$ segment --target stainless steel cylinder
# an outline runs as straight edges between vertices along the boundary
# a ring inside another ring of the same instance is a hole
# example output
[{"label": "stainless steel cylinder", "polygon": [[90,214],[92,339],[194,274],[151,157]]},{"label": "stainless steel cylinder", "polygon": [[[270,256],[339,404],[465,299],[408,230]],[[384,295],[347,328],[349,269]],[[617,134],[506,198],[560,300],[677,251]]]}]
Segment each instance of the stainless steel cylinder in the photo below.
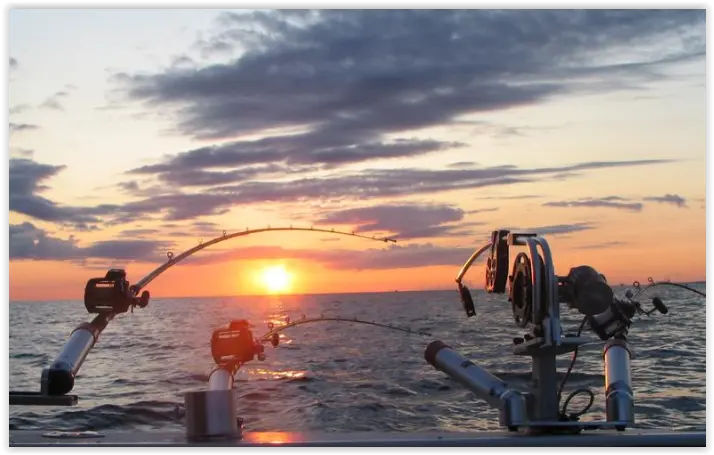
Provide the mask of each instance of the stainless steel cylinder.
[{"label": "stainless steel cylinder", "polygon": [[242,438],[242,430],[237,421],[235,405],[235,396],[233,390],[208,390],[204,391],[194,391],[185,393],[185,423],[187,440],[203,440],[215,438]]},{"label": "stainless steel cylinder", "polygon": [[42,374],[41,387],[42,392],[49,395],[64,395],[73,389],[75,377],[87,355],[96,342],[96,335],[89,323],[77,328],[72,334],[60,353],[49,368],[45,369]]},{"label": "stainless steel cylinder", "polygon": [[608,421],[621,422],[628,424],[634,424],[634,400],[631,382],[631,354],[627,341],[623,339],[612,339],[605,343],[604,352],[605,375],[606,415]]},{"label": "stainless steel cylinder", "polygon": [[426,361],[464,386],[493,407],[500,410],[500,423],[505,426],[514,427],[524,424],[527,420],[526,400],[522,393],[511,388],[503,381],[470,361],[441,341],[434,341],[426,348],[425,355]]},{"label": "stainless steel cylinder", "polygon": [[226,369],[218,367],[211,372],[209,376],[208,385],[208,390],[231,390],[233,387],[233,376],[231,372]]}]

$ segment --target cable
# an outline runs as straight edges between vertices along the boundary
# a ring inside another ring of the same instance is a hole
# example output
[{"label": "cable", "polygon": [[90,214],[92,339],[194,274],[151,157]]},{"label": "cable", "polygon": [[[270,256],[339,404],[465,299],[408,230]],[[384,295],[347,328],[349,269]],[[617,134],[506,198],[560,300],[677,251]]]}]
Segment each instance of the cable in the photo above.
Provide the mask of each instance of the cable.
[{"label": "cable", "polygon": [[[594,393],[589,389],[583,388],[578,389],[569,394],[564,403],[561,412],[561,416],[566,416],[570,420],[575,420],[585,413],[590,409],[594,402]],[[566,412],[568,405],[573,398],[578,395],[583,393],[588,394],[590,397],[589,403],[581,410],[568,416]]]},{"label": "cable", "polygon": [[[559,387],[558,396],[558,404],[560,404],[564,387],[571,373],[577,359],[578,350],[578,346],[576,346],[573,352],[573,355],[570,364],[562,381]],[[593,393],[587,389],[578,389],[567,398],[564,406],[562,414],[564,415],[564,411],[568,404],[571,399],[581,391],[586,390],[591,394]],[[577,336],[580,336],[587,320],[585,316],[582,320],[577,332]],[[583,410],[580,415],[588,410],[592,403]]]}]

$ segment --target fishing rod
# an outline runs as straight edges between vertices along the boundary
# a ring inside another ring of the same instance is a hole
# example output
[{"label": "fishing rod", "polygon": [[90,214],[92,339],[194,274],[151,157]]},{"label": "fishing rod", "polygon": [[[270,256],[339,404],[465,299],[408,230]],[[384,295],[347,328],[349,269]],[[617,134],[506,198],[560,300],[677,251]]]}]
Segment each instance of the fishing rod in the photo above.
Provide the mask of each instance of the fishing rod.
[{"label": "fishing rod", "polygon": [[429,332],[414,330],[408,327],[401,327],[389,324],[383,324],[372,321],[361,320],[357,318],[349,318],[337,316],[323,316],[308,318],[303,314],[301,319],[292,321],[288,317],[285,324],[276,328],[272,322],[268,324],[269,331],[258,338],[262,342],[272,341],[273,346],[277,346],[277,342],[279,333],[287,329],[304,324],[319,322],[343,322],[370,325],[416,335],[425,336],[432,336]]},{"label": "fishing rod", "polygon": [[654,287],[661,286],[671,286],[676,287],[690,291],[699,295],[706,298],[706,293],[681,283],[672,282],[668,280],[666,281],[655,281],[652,277],[648,277],[648,284],[643,286],[639,281],[634,281],[632,285],[635,289],[634,295],[630,289],[626,293],[626,297],[630,299],[635,299],[641,294]]},{"label": "fishing rod", "polygon": [[183,260],[208,247],[236,238],[265,232],[286,231],[295,231],[333,234],[389,243],[397,243],[395,238],[370,236],[333,229],[309,227],[268,227],[229,233],[223,231],[221,235],[206,242],[200,241],[199,244],[175,256],[170,250],[167,254],[167,261],[131,286],[123,269],[110,269],[104,277],[89,279],[85,287],[84,302],[88,313],[97,315],[92,321],[80,324],[72,333],[60,353],[49,367],[42,371],[40,392],[10,392],[10,404],[65,405],[72,405],[76,403],[76,396],[65,397],[73,388],[76,375],[89,352],[96,343],[100,334],[114,317],[137,307],[144,308],[149,304],[150,293],[144,290],[139,297],[139,292],[160,275]]},{"label": "fishing rod", "polygon": [[132,287],[134,295],[169,268],[186,258],[210,246],[235,238],[248,235],[265,232],[282,231],[293,231],[312,232],[336,234],[389,243],[389,242],[396,243],[396,239],[387,237],[381,237],[361,235],[354,232],[346,232],[333,229],[326,229],[310,227],[308,228],[288,226],[290,227],[271,227],[269,226],[265,228],[249,229],[229,234],[224,230],[221,236],[215,238],[207,242],[201,242],[196,246],[176,256],[170,251],[167,254],[168,260],[135,284]]},{"label": "fishing rod", "polygon": [[369,325],[419,336],[432,336],[430,333],[389,324],[385,324],[360,319],[355,317],[351,318],[336,316],[305,317],[304,313],[300,319],[292,320],[287,316],[284,324],[277,327],[272,321],[268,323],[268,331],[262,335],[255,337],[250,329],[253,325],[245,319],[231,321],[228,326],[214,329],[211,339],[211,352],[216,366],[209,376],[209,390],[228,390],[232,388],[234,374],[244,364],[255,359],[263,361],[265,357],[263,344],[269,343],[274,347],[278,347],[280,343],[280,333],[288,329],[305,324],[309,324],[321,322],[342,322]]}]

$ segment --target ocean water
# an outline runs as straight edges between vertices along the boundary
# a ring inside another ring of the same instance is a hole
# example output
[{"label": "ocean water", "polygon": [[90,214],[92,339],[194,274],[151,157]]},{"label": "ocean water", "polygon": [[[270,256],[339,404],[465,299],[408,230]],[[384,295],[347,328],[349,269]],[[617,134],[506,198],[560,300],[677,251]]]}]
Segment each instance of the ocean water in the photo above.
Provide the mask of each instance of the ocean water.
[{"label": "ocean water", "polygon": [[[120,316],[109,325],[81,368],[73,393],[80,397],[77,407],[10,407],[10,429],[79,430],[182,429],[183,392],[204,388],[212,365],[209,341],[213,330],[241,317],[254,322],[254,335],[266,333],[268,321],[277,324],[289,318],[337,315],[408,327],[432,333],[430,338],[366,325],[340,322],[322,322],[294,327],[283,332],[279,348],[266,345],[267,360],[246,365],[236,374],[237,410],[249,431],[384,431],[393,432],[498,430],[498,413],[425,362],[423,352],[429,342],[440,339],[516,387],[528,387],[530,375],[530,359],[511,354],[511,340],[524,332],[513,323],[506,297],[495,297],[476,290],[477,316],[466,319],[455,291],[297,296],[154,299],[147,308]],[[630,340],[635,352],[632,368],[637,428],[705,429],[706,390],[706,333],[705,300],[689,291],[660,286],[647,293],[661,296],[670,309],[669,314],[639,319],[632,327]],[[39,390],[41,370],[55,358],[75,325],[91,319],[81,301],[37,303],[10,303],[9,378],[11,390]],[[582,348],[564,395],[577,388],[588,387],[595,393],[595,404],[582,420],[604,420],[604,380],[601,344]],[[575,332],[581,317],[573,311],[562,309],[565,332]],[[558,358],[560,378],[570,362],[570,353]],[[574,398],[571,410],[581,407],[588,399]],[[704,291],[704,283],[693,286]]]}]

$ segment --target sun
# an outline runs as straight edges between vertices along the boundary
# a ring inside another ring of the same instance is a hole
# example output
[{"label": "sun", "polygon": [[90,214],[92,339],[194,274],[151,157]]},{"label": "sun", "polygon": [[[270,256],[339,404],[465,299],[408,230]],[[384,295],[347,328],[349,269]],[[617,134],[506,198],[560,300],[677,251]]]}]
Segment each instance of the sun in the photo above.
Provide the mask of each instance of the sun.
[{"label": "sun", "polygon": [[291,273],[286,270],[283,265],[278,265],[265,268],[262,273],[262,281],[269,292],[275,294],[282,293],[289,290],[292,278]]}]

